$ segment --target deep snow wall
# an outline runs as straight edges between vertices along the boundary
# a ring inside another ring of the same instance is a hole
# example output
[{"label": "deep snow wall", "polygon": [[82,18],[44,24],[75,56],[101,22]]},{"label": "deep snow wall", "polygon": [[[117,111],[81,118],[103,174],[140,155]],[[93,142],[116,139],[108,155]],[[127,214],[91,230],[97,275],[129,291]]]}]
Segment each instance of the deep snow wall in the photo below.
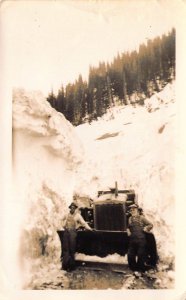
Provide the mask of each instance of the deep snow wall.
[{"label": "deep snow wall", "polygon": [[[60,244],[56,230],[62,228],[62,218],[67,211],[68,205],[73,199],[74,181],[76,169],[82,160],[83,154],[81,143],[76,134],[71,124],[67,121],[63,115],[55,111],[43,97],[39,92],[27,92],[20,89],[14,91],[13,98],[13,183],[14,218],[13,222],[14,226],[13,230],[16,252],[11,254],[13,258],[15,270],[19,271],[19,275],[20,285],[23,282],[30,267],[28,262],[43,255],[47,255],[54,259],[60,259]],[[19,261],[19,265],[15,264]]]}]

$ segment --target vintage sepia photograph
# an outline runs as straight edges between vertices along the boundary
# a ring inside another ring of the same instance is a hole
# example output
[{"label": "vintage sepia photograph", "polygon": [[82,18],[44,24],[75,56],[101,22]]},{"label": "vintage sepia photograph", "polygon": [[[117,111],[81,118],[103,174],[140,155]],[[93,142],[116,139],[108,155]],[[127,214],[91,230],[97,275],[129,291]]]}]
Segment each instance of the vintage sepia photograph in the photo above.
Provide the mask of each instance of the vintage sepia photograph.
[{"label": "vintage sepia photograph", "polygon": [[174,291],[176,288],[177,258],[180,264],[181,256],[176,255],[176,212],[177,200],[176,185],[177,171],[176,164],[178,108],[176,92],[177,70],[177,18],[181,7],[185,8],[183,1],[134,1],[125,0],[115,1],[100,0],[60,1],[5,1],[1,4],[3,57],[8,63],[4,69],[10,77],[11,103],[9,107],[11,130],[11,188],[4,186],[11,201],[3,205],[4,223],[2,233],[3,238],[2,255],[2,282],[6,288],[25,291],[94,291],[120,291],[120,295],[125,296],[127,291]]}]

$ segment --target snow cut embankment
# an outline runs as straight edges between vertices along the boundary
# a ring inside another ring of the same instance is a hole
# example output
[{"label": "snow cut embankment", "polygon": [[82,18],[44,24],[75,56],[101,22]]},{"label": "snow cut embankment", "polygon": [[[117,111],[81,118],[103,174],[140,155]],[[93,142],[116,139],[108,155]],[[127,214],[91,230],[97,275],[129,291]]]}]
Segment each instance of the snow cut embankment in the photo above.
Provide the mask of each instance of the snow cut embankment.
[{"label": "snow cut embankment", "polygon": [[[36,92],[26,92],[21,89],[13,91],[13,196],[10,205],[11,212],[7,223],[11,226],[11,234],[14,238],[14,251],[10,253],[8,259],[14,261],[11,265],[15,272],[10,271],[12,275],[17,274],[16,278],[11,278],[19,287],[20,281],[27,279],[25,265],[30,269],[31,265],[30,260],[37,258],[43,255],[48,255],[55,260],[60,258],[60,243],[56,231],[62,227],[61,220],[67,211],[68,205],[72,200],[74,187],[74,178],[76,170],[83,159],[83,149],[72,125],[66,120],[64,116],[53,109],[40,93]],[[21,270],[18,264],[18,260],[21,265]],[[20,277],[24,274],[24,279]]]}]

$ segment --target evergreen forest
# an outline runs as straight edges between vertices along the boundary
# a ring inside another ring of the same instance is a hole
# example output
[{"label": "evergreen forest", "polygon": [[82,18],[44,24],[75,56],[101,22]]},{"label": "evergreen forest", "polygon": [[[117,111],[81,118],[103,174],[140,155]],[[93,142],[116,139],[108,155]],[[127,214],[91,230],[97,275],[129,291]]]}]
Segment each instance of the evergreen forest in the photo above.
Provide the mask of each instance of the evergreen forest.
[{"label": "evergreen forest", "polygon": [[75,82],[67,84],[66,87],[62,86],[58,91],[56,96],[52,90],[48,95],[47,100],[57,111],[62,112],[67,119],[75,126],[86,122],[90,122],[102,116],[108,108],[117,105],[125,105],[134,104],[143,105],[145,98],[150,97],[153,93],[158,92],[169,82],[175,79],[175,29],[173,28],[170,32],[154,39],[150,39],[145,43],[140,45],[138,51],[124,52],[114,57],[111,63],[104,62],[100,62],[97,67],[89,66],[89,73],[88,82],[83,80],[81,73]]}]

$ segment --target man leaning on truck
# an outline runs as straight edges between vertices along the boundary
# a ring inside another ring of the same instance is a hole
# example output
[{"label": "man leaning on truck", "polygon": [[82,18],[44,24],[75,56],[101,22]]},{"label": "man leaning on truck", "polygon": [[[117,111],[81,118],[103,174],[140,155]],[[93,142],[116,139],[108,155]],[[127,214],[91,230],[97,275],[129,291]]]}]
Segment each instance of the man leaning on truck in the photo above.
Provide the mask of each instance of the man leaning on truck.
[{"label": "man leaning on truck", "polygon": [[92,229],[83,218],[77,209],[79,207],[73,201],[69,207],[70,211],[66,217],[64,221],[64,231],[62,245],[62,249],[63,257],[62,266],[64,270],[70,271],[74,269],[75,267],[75,256],[76,248],[77,230],[79,226],[81,226],[88,230],[92,230]]},{"label": "man leaning on truck", "polygon": [[129,218],[128,224],[127,233],[129,237],[128,260],[129,267],[132,271],[136,272],[139,276],[141,274],[137,272],[144,272],[146,271],[145,261],[146,255],[146,239],[145,232],[149,232],[153,227],[152,223],[149,222],[144,216],[139,213],[138,206],[134,204],[130,206],[130,211],[131,215]]}]

